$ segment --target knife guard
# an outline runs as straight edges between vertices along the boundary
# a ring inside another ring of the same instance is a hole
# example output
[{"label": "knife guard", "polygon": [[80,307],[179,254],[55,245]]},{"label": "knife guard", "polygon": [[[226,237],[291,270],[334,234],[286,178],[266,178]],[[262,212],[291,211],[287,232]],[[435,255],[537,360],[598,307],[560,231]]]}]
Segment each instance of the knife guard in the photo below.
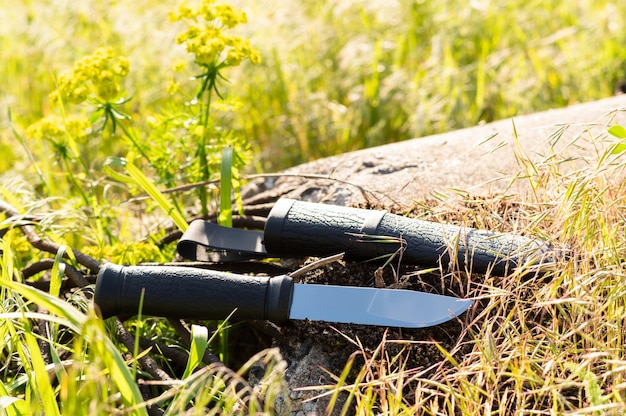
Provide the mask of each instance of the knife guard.
[{"label": "knife guard", "polygon": [[280,199],[270,212],[264,231],[264,244],[268,253],[279,253],[286,255],[326,256],[343,252],[347,260],[369,260],[392,255],[402,248],[402,262],[434,268],[440,262],[446,268],[453,258],[461,269],[465,268],[476,273],[487,273],[503,276],[524,263],[538,264],[545,263],[548,258],[552,261],[552,246],[546,242],[521,236],[462,227],[410,218],[377,210],[371,210],[285,199]]},{"label": "knife guard", "polygon": [[213,319],[225,319],[234,311],[232,320],[265,319],[279,323],[288,319],[291,302],[293,283],[291,278],[285,275],[273,277],[264,277],[232,274],[223,272],[189,267],[161,266],[121,266],[109,263],[102,266],[97,278],[94,301],[100,314],[104,319],[115,315],[132,316],[139,314],[184,319],[208,320]]}]

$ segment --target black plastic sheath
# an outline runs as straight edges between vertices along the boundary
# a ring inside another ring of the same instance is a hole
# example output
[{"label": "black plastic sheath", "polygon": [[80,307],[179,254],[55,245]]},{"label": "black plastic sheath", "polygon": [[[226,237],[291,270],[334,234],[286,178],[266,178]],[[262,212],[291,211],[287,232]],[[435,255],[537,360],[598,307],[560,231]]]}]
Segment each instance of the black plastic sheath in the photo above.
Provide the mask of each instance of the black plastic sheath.
[{"label": "black plastic sheath", "polygon": [[538,263],[546,260],[551,254],[552,246],[546,242],[517,235],[487,231],[415,219],[380,211],[282,199],[275,204],[269,215],[264,232],[264,242],[267,252],[289,255],[325,256],[343,252],[347,260],[370,260],[395,253],[404,245],[402,257],[404,263],[434,267],[441,263],[446,268],[453,258],[461,269],[465,268],[476,273],[484,273],[488,271],[492,274],[502,276],[525,262]]},{"label": "black plastic sheath", "polygon": [[94,301],[100,314],[104,318],[119,315],[132,316],[138,314],[142,295],[143,299],[141,314],[146,315],[185,319],[212,320],[226,319],[236,308],[232,320],[265,319],[279,323],[288,319],[293,285],[291,277],[286,276],[266,277],[242,275],[189,267],[153,266],[121,266],[109,263],[102,267],[97,277]]}]

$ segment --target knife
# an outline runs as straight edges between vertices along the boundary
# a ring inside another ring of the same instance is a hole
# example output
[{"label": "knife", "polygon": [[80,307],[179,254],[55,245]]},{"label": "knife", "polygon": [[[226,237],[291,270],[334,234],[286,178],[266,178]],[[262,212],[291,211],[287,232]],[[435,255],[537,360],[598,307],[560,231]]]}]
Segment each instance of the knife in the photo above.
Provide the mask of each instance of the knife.
[{"label": "knife", "polygon": [[117,315],[133,316],[137,314],[200,320],[224,319],[231,314],[233,320],[268,320],[278,323],[291,319],[412,328],[433,326],[450,320],[460,315],[472,305],[472,301],[458,298],[409,290],[294,283],[292,278],[286,275],[270,277],[242,275],[190,267],[172,266],[123,266],[107,263],[101,269],[97,278],[94,301],[100,316],[105,319]]},{"label": "knife", "polygon": [[395,215],[382,210],[373,210],[299,201],[284,198],[277,201],[270,212],[263,232],[223,227],[203,220],[193,221],[178,242],[177,250],[185,259],[221,262],[248,258],[281,257],[327,256],[338,253],[345,253],[345,260],[369,261],[376,259],[383,261],[400,252],[403,263],[433,267],[454,265],[473,272],[504,276],[523,265],[528,266],[527,271],[545,272],[550,270],[560,256],[567,257],[567,250],[558,249],[548,242],[518,235],[438,223]]}]

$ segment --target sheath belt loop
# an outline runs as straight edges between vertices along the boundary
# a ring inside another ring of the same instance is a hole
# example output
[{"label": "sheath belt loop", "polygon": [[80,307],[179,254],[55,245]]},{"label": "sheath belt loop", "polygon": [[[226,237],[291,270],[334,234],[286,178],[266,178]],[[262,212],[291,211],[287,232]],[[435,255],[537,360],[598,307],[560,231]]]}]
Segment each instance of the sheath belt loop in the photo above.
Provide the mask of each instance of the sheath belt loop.
[{"label": "sheath belt loop", "polygon": [[379,225],[383,218],[388,212],[384,210],[374,210],[369,212],[368,212],[364,220],[360,232],[366,235],[373,235],[371,236],[377,235],[377,230]]},{"label": "sheath belt loop", "polygon": [[264,258],[270,257],[263,246],[263,234],[257,231],[238,229],[227,227],[201,220],[194,220],[190,225],[178,242],[177,249],[182,257],[190,260],[220,262]]}]

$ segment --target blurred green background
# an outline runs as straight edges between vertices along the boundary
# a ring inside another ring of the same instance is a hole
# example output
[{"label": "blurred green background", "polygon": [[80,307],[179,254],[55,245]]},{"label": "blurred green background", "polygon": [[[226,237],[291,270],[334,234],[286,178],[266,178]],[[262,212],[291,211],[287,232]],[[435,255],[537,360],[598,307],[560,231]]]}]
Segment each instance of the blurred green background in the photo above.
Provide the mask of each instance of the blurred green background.
[{"label": "blurred green background", "polygon": [[[254,157],[253,170],[272,171],[326,156],[362,148],[447,131],[520,114],[611,96],[618,81],[626,78],[626,1],[559,0],[389,1],[316,0],[280,1],[253,0],[233,2],[246,10],[249,23],[238,28],[262,54],[263,62],[256,66],[249,63],[227,71],[228,82],[222,89],[235,111],[222,115],[222,122],[242,134],[252,146]],[[115,1],[87,0],[79,2],[67,0],[28,1],[4,0],[0,12],[0,146],[0,172],[24,168],[29,163],[12,132],[7,113],[10,108],[14,127],[20,131],[50,111],[47,96],[54,88],[54,76],[99,46],[112,46],[132,60],[126,87],[133,98],[130,110],[136,125],[145,125],[147,117],[177,99],[166,92],[175,61],[190,58],[174,40],[181,28],[166,17],[175,4],[151,0]]]}]

